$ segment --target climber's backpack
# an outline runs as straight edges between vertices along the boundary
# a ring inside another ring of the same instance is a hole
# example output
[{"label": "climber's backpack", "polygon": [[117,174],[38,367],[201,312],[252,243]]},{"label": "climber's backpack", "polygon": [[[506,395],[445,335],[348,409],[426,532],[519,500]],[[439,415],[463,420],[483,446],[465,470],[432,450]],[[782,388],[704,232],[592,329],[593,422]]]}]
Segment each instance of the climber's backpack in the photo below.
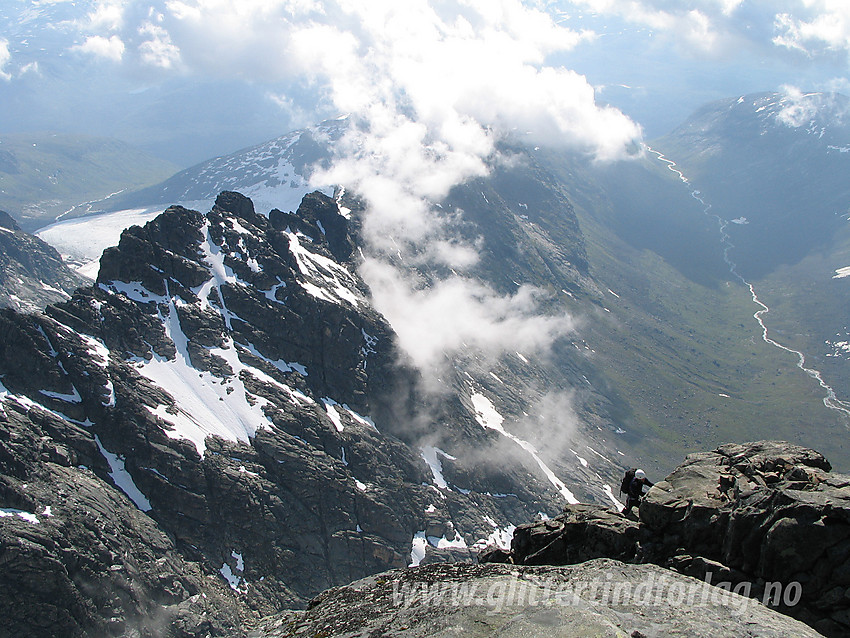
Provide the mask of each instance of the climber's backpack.
[{"label": "climber's backpack", "polygon": [[631,468],[626,471],[622,480],[620,488],[620,494],[627,494],[632,481],[633,481],[635,476],[636,468]]}]

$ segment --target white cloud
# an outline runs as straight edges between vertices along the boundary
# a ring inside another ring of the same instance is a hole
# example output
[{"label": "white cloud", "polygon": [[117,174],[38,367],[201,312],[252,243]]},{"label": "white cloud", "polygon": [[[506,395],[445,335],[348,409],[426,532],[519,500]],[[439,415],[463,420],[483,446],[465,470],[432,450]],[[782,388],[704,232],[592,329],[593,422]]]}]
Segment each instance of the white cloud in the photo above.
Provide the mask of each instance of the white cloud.
[{"label": "white cloud", "polygon": [[142,61],[153,66],[165,69],[175,68],[180,62],[180,49],[172,43],[169,33],[161,27],[148,21],[140,27],[139,32],[146,39],[138,46]]},{"label": "white cloud", "polygon": [[127,4],[126,0],[98,0],[93,11],[89,12],[87,16],[87,28],[95,32],[105,32],[110,33],[118,30],[124,25],[124,14]]},{"label": "white cloud", "polygon": [[846,105],[836,100],[834,95],[829,93],[814,92],[804,93],[799,88],[791,86],[782,86],[783,96],[780,101],[781,107],[776,116],[777,121],[791,128],[798,128],[804,126],[809,126],[811,122],[826,119],[844,120],[849,115]]},{"label": "white cloud", "polygon": [[775,22],[777,34],[773,41],[777,45],[806,52],[811,54],[820,52],[824,49],[850,52],[850,4],[843,0],[804,0],[805,8],[799,13],[781,13],[776,15]]},{"label": "white cloud", "polygon": [[785,94],[782,100],[782,107],[776,117],[778,121],[792,128],[797,128],[806,124],[812,120],[817,114],[819,110],[819,106],[817,101],[812,99],[810,95],[805,95],[796,87],[787,86],[783,88]]},{"label": "white cloud", "polygon": [[30,73],[39,76],[41,75],[40,67],[37,61],[33,61],[23,65],[20,70],[20,76]]},{"label": "white cloud", "polygon": [[670,0],[568,0],[559,5],[582,8],[603,16],[616,16],[632,23],[642,25],[679,41],[684,50],[698,54],[727,52],[745,45],[760,47],[770,44],[811,54],[827,51],[850,51],[850,4],[845,0],[718,0],[692,0],[688,2],[674,2]]},{"label": "white cloud", "polygon": [[127,0],[101,0],[83,26],[92,48],[106,49],[105,42],[124,42],[127,51],[137,50],[143,62],[164,69],[176,69],[265,82],[307,77],[328,91],[328,99],[342,112],[363,113],[377,96],[384,104],[416,108],[415,119],[429,127],[429,133],[451,137],[454,144],[482,145],[482,136],[474,133],[465,120],[474,118],[480,125],[528,128],[544,138],[582,144],[608,157],[617,154],[618,136],[634,137],[640,131],[616,112],[595,107],[593,90],[580,75],[545,64],[548,56],[594,38],[592,33],[574,31],[557,25],[547,13],[516,0],[410,0],[402,4],[385,0],[247,0],[237,3],[220,0],[169,0],[153,3],[147,12]]},{"label": "white cloud", "polygon": [[8,81],[13,76],[4,70],[11,59],[11,54],[9,50],[8,41],[4,39],[0,39],[0,79]]},{"label": "white cloud", "polygon": [[545,297],[543,291],[524,285],[512,296],[499,295],[482,283],[469,279],[457,277],[437,282],[427,288],[382,260],[368,259],[362,269],[364,276],[369,280],[376,303],[396,330],[401,345],[413,364],[426,373],[426,379],[433,379],[443,373],[449,355],[465,349],[488,358],[495,358],[506,352],[521,351],[528,355],[544,354],[554,340],[571,332],[575,324],[568,315],[550,316],[540,314],[539,304]]},{"label": "white cloud", "polygon": [[74,47],[74,49],[82,52],[115,61],[121,61],[125,50],[124,42],[115,34],[107,38],[103,36],[91,36],[86,39],[83,44]]}]

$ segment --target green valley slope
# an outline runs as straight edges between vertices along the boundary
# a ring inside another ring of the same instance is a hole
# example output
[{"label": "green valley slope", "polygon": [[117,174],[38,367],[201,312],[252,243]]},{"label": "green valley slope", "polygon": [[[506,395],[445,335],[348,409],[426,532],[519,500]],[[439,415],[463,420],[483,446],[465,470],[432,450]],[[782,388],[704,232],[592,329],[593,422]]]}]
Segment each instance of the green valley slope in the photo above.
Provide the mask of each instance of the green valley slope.
[{"label": "green valley slope", "polygon": [[60,215],[75,216],[89,212],[89,204],[125,190],[133,189],[165,179],[177,170],[176,166],[117,140],[79,135],[38,133],[0,136],[0,208],[14,214],[24,231],[31,232],[53,221]]}]

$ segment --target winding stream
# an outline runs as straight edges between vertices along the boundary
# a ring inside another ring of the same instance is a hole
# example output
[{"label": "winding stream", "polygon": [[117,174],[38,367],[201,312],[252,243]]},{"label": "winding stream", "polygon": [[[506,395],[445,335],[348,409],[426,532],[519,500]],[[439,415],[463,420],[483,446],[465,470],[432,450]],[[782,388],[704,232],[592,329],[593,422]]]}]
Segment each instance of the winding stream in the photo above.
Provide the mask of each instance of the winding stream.
[{"label": "winding stream", "polygon": [[765,316],[770,312],[770,308],[759,298],[754,285],[745,279],[737,270],[737,266],[730,256],[730,251],[734,246],[727,231],[730,221],[723,218],[711,211],[712,206],[703,199],[699,190],[694,189],[689,180],[677,166],[675,162],[667,158],[661,153],[644,144],[646,150],[656,156],[659,161],[666,164],[668,169],[679,177],[681,182],[689,188],[691,196],[703,206],[703,213],[717,220],[719,226],[721,247],[723,247],[723,258],[729,269],[730,273],[749,289],[753,303],[761,308],[752,314],[762,331],[762,338],[764,342],[786,352],[798,356],[797,367],[817,382],[826,393],[823,402],[826,407],[842,414],[850,418],[850,402],[839,399],[834,390],[824,379],[820,371],[806,366],[806,358],[804,353],[784,345],[771,338],[765,322]]}]

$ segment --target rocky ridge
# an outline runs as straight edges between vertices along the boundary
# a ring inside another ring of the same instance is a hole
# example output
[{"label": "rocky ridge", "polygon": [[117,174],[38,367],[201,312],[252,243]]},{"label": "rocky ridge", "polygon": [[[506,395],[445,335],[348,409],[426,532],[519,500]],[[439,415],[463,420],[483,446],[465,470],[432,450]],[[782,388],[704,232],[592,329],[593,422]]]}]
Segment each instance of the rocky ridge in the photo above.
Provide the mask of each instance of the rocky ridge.
[{"label": "rocky ridge", "polygon": [[523,565],[575,564],[601,557],[617,558],[630,563],[653,563],[702,580],[726,584],[727,588],[752,596],[832,637],[850,634],[850,477],[832,472],[829,462],[817,451],[782,442],[763,442],[725,445],[711,452],[689,455],[682,465],[649,491],[640,508],[640,520],[633,520],[611,510],[591,505],[568,506],[558,518],[520,526],[514,534],[511,553],[492,552],[483,560],[510,561]]},{"label": "rocky ridge", "polygon": [[[510,523],[561,507],[563,495],[516,459],[495,466],[443,452],[494,447],[503,437],[482,426],[469,398],[450,393],[436,399],[419,392],[416,373],[400,364],[392,329],[370,306],[364,285],[354,272],[350,223],[334,200],[318,193],[306,197],[296,213],[257,214],[248,198],[225,191],[207,214],[174,206],[147,225],[126,230],[118,246],[104,253],[97,282],[39,314],[0,313],[0,550],[3,619],[19,635],[46,635],[58,626],[64,635],[240,635],[239,627],[269,613],[299,606],[329,587],[407,564],[473,558],[478,548],[509,534]],[[440,427],[424,442],[422,414]]]},{"label": "rocky ridge", "polygon": [[36,312],[53,303],[69,299],[77,288],[87,281],[67,267],[58,252],[42,240],[23,231],[12,217],[7,213],[0,211],[0,307],[9,307],[24,312]]}]

